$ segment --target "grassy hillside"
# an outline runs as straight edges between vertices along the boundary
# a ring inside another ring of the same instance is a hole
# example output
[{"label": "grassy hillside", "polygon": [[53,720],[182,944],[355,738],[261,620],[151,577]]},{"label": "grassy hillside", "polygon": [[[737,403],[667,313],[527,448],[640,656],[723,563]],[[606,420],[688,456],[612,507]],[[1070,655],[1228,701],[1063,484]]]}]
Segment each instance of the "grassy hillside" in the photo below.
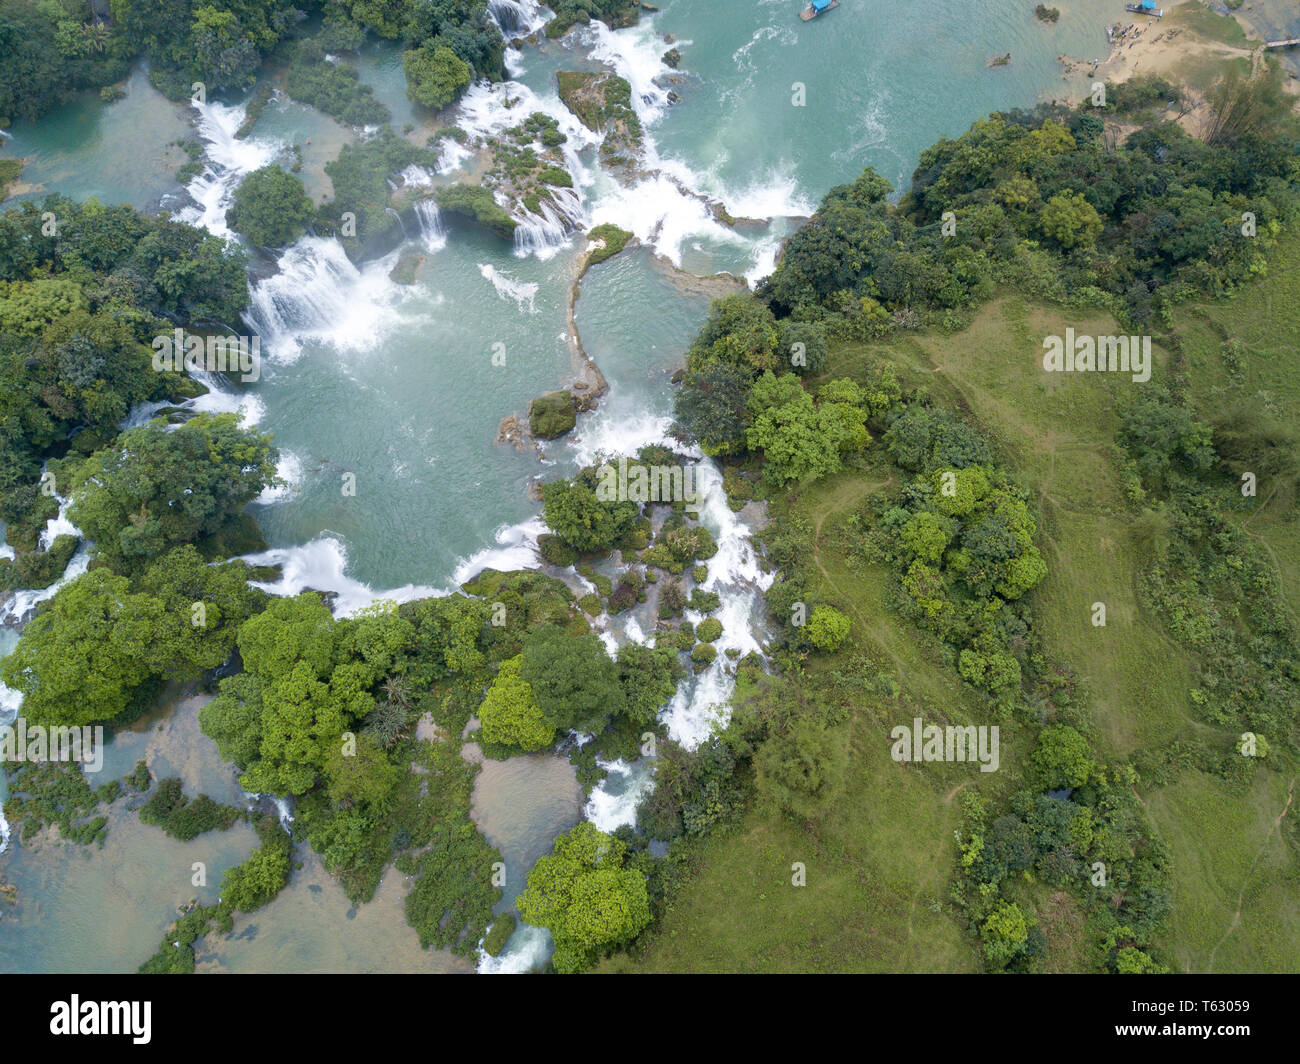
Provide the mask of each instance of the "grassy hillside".
[{"label": "grassy hillside", "polygon": [[[947,722],[984,721],[988,712],[940,656],[939,645],[890,611],[890,573],[855,556],[841,523],[888,480],[892,467],[882,461],[821,482],[788,502],[813,528],[820,590],[853,618],[852,649],[899,685],[896,698],[865,690],[843,737],[851,756],[847,793],[814,823],[796,824],[752,809],[738,829],[699,844],[696,876],[678,895],[645,951],[605,962],[607,970],[762,970],[960,971],[979,968],[977,952],[947,899],[955,861],[956,788],[1011,789],[1023,775],[1025,750],[1012,725],[1004,725],[1002,771],[984,776],[969,765],[898,765],[888,758],[888,730],[916,713]],[[1049,577],[1031,594],[1039,632],[1049,655],[1072,666],[1089,695],[1088,706],[1103,756],[1140,759],[1196,737],[1226,747],[1232,735],[1199,720],[1189,697],[1195,663],[1140,600],[1138,578],[1150,559],[1123,486],[1116,404],[1135,383],[1120,374],[1045,374],[1040,362],[1045,334],[1121,332],[1110,316],[1058,310],[1006,295],[985,306],[960,333],[920,333],[886,344],[833,346],[824,377],[866,377],[874,361],[892,361],[907,385],[926,384],[943,405],[960,408],[995,443],[999,458],[1035,496]],[[1300,838],[1292,796],[1295,769],[1275,756],[1244,785],[1189,768],[1174,768],[1161,784],[1144,779],[1136,789],[1173,861],[1175,910],[1162,946],[1172,967],[1189,971],[1300,971]],[[1164,379],[1173,359],[1181,359],[1191,397],[1205,417],[1232,401],[1256,402],[1293,423],[1300,411],[1300,325],[1290,311],[1300,300],[1300,240],[1289,236],[1268,277],[1226,301],[1186,305],[1177,311],[1170,340],[1157,348],[1153,380]],[[1288,603],[1300,605],[1300,525],[1293,488],[1261,482],[1259,505],[1240,520],[1276,561]],[[1090,964],[1082,917],[1071,896],[1027,884],[1027,894],[1047,941],[1044,971],[1076,971]],[[791,887],[791,863],[806,862],[808,886]],[[1106,627],[1090,623],[1095,602],[1107,604]],[[1225,361],[1225,337],[1238,338]]]}]

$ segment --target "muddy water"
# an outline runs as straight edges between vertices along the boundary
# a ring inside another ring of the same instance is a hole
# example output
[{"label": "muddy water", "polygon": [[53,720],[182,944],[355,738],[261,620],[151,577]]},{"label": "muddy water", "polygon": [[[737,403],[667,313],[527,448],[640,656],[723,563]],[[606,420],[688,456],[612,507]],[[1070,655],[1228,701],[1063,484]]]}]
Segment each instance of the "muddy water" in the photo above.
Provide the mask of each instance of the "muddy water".
[{"label": "muddy water", "polygon": [[[581,819],[585,799],[573,766],[565,757],[541,752],[500,761],[484,759],[473,791],[473,819],[489,843],[499,850],[505,864],[504,896],[496,911],[512,910],[514,899],[526,884],[526,875],[538,858],[551,852],[553,838],[575,826]],[[475,759],[482,758],[475,743],[466,744],[466,755]]]},{"label": "muddy water", "polygon": [[[18,903],[0,914],[0,972],[130,972],[153,953],[180,906],[195,898],[203,905],[215,902],[223,871],[243,861],[258,843],[252,828],[242,823],[225,832],[211,832],[185,844],[169,838],[159,829],[141,824],[132,808],[141,801],[139,795],[115,802],[104,847],[83,847],[61,842],[48,831],[0,856],[0,876],[18,888]],[[295,849],[296,868],[289,885],[271,904],[255,913],[237,915],[233,934],[197,944],[197,968],[203,971],[259,972],[280,971],[343,972],[388,971],[435,972],[472,971],[474,965],[445,951],[423,950],[403,911],[408,879],[390,868],[373,901],[357,909],[306,845]],[[112,738],[94,785],[123,776],[143,757],[155,779],[179,775],[188,794],[205,793],[219,802],[243,807],[247,803],[233,767],[220,759],[215,745],[199,729],[198,712],[210,697],[205,695],[170,700]],[[207,886],[193,886],[196,861],[204,866]]]},{"label": "muddy water", "polygon": [[360,907],[353,906],[337,882],[325,871],[318,856],[303,844],[294,853],[303,866],[294,870],[290,886],[266,907],[251,914],[238,914],[230,937],[210,937],[197,955],[196,970],[203,972],[267,973],[274,972],[337,973],[399,972],[451,973],[473,971],[473,963],[446,951],[421,948],[415,931],[406,923],[404,900],[411,880],[390,867],[371,901]]}]

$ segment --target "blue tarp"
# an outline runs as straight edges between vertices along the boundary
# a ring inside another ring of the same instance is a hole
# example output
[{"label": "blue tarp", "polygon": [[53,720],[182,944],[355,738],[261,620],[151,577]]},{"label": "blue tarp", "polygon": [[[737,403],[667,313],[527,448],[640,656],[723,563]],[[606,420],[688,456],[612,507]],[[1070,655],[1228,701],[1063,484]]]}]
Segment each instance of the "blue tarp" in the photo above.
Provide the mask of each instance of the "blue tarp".
[{"label": "blue tarp", "polygon": [[818,13],[829,9],[831,0],[812,0],[812,6]]}]

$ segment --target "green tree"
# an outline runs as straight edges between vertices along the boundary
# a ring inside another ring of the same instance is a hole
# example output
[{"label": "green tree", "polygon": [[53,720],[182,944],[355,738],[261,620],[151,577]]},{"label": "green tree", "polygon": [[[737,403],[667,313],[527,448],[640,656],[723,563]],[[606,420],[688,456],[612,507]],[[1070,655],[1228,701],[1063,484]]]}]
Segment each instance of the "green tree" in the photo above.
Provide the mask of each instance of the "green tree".
[{"label": "green tree", "polygon": [[440,110],[455,101],[471,80],[470,67],[449,47],[434,38],[421,47],[405,52],[403,56],[403,68],[407,81],[407,94],[414,102],[435,110]]},{"label": "green tree", "polygon": [[165,626],[163,606],[148,594],[132,594],[127,580],[104,569],[93,569],[65,586],[29,621],[14,652],[0,663],[0,675],[6,685],[24,694],[22,713],[31,724],[79,726],[113,719],[126,709],[136,688],[152,675],[156,634]]},{"label": "green tree", "polygon": [[597,494],[597,472],[593,467],[583,471],[573,479],[548,482],[540,486],[546,522],[558,537],[579,551],[605,551],[612,547],[639,515],[639,507],[636,502],[628,500],[602,500]]},{"label": "green tree", "polygon": [[137,570],[169,549],[214,533],[274,480],[276,452],[268,436],[240,427],[238,414],[198,415],[170,433],[160,420],[123,432],[114,445],[94,453],[73,473],[71,519],[95,542],[97,554],[122,570]]},{"label": "green tree", "polygon": [[688,365],[693,367],[711,358],[736,365],[754,372],[790,370],[789,356],[778,351],[779,333],[772,311],[750,293],[739,293],[715,300],[711,308],[710,315],[688,353]]},{"label": "green tree", "polygon": [[766,460],[764,475],[772,483],[782,485],[791,481],[808,482],[837,471],[841,467],[837,441],[828,436],[813,400],[792,373],[777,377],[768,371],[756,381],[750,395],[750,411],[752,425],[747,432],[747,443],[750,450],[762,451]]},{"label": "green tree", "polygon": [[335,669],[328,683],[318,680],[308,662],[300,661],[287,673],[270,682],[262,690],[261,733],[259,756],[240,781],[248,791],[301,795],[313,787],[320,772],[342,746],[343,733],[351,722],[365,717],[374,707],[373,699],[364,691],[356,666],[342,665]]},{"label": "green tree", "polygon": [[748,421],[746,407],[752,377],[748,370],[716,358],[706,358],[688,368],[675,399],[675,415],[680,424],[695,437],[706,454],[715,455],[733,454],[744,450]]},{"label": "green tree", "polygon": [[1082,787],[1092,778],[1095,768],[1091,749],[1085,737],[1069,725],[1048,725],[1041,730],[1031,761],[1043,789]]},{"label": "green tree", "polygon": [[619,682],[626,699],[625,716],[636,725],[647,725],[653,723],[660,709],[673,697],[681,671],[676,650],[669,648],[651,648],[630,642],[619,648],[617,656],[617,670]]},{"label": "green tree", "polygon": [[611,720],[626,711],[626,696],[619,682],[618,666],[609,657],[599,637],[592,633],[573,636],[554,626],[547,626],[532,634],[525,642],[520,677],[531,686],[535,701],[550,722],[561,732],[576,730],[594,734],[602,732]]},{"label": "green tree", "polygon": [[307,592],[291,598],[275,598],[266,609],[243,624],[238,632],[238,643],[245,670],[270,682],[286,674],[300,661],[308,662],[316,678],[327,678],[338,659],[341,632],[318,594]]},{"label": "green tree", "polygon": [[373,814],[384,814],[390,808],[392,794],[402,776],[402,767],[391,762],[377,742],[366,733],[355,736],[355,748],[350,744],[340,743],[329,749],[322,766],[329,798],[342,810],[363,804]]},{"label": "green tree", "polygon": [[534,700],[532,686],[520,676],[524,656],[518,655],[502,664],[478,712],[482,725],[483,738],[489,743],[513,747],[528,752],[548,747],[554,742],[555,728]]},{"label": "green tree", "polygon": [[983,940],[985,955],[991,967],[997,970],[1003,969],[1023,951],[1028,940],[1028,923],[1024,913],[1016,903],[1000,900],[981,926],[980,933]]},{"label": "green tree", "polygon": [[274,163],[246,174],[236,188],[227,218],[231,227],[257,246],[279,247],[292,243],[301,235],[315,214],[315,208],[300,179]]},{"label": "green tree", "polygon": [[850,630],[849,618],[834,607],[819,604],[813,610],[808,622],[809,638],[819,650],[836,651],[849,636]]},{"label": "green tree", "polygon": [[242,563],[220,566],[208,565],[192,545],[181,546],[162,556],[145,571],[136,588],[159,600],[166,618],[157,631],[154,657],[159,671],[178,679],[193,679],[206,669],[215,669],[232,656],[239,627],[266,601],[266,594],[248,585],[248,569]]},{"label": "green tree", "polygon": [[825,334],[821,326],[813,323],[785,320],[779,323],[779,353],[787,369],[804,376],[815,376],[820,374],[825,366],[828,350]]},{"label": "green tree", "polygon": [[1039,225],[1045,234],[1068,250],[1077,247],[1092,247],[1103,231],[1103,222],[1095,208],[1079,193],[1071,191],[1062,191],[1053,196],[1044,204],[1039,213]]},{"label": "green tree", "polygon": [[528,875],[528,885],[515,901],[522,918],[532,925],[549,929],[555,942],[554,966],[561,973],[575,973],[604,953],[631,940],[651,921],[645,875],[625,865],[626,848],[621,840],[600,831],[587,821],[555,840],[553,855],[540,858]]}]

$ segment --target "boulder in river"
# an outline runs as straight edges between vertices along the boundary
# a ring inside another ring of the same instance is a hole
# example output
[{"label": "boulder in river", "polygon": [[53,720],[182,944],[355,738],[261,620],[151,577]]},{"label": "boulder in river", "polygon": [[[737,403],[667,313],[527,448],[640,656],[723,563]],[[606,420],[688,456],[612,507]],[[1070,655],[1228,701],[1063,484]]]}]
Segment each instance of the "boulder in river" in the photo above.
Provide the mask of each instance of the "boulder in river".
[{"label": "boulder in river", "polygon": [[573,395],[568,391],[555,391],[541,396],[531,401],[529,413],[529,422],[531,434],[536,438],[545,439],[554,439],[572,430],[576,423],[576,406]]}]

